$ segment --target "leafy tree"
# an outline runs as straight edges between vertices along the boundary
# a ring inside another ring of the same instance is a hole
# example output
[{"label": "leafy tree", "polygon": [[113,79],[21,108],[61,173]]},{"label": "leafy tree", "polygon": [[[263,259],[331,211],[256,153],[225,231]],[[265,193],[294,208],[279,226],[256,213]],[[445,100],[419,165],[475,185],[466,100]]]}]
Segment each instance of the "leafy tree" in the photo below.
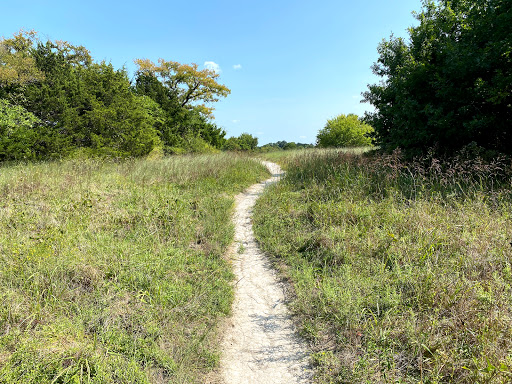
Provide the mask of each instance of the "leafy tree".
[{"label": "leafy tree", "polygon": [[39,43],[30,51],[37,67],[44,75],[44,80],[26,86],[24,92],[24,103],[26,108],[37,116],[45,126],[38,141],[38,153],[43,157],[65,156],[80,148],[87,148],[90,153],[117,156],[139,156],[149,153],[160,142],[157,131],[162,118],[158,114],[158,105],[147,99],[133,94],[130,83],[125,70],[115,70],[111,64],[92,62],[88,51],[82,46],[77,47],[65,42],[49,42]]},{"label": "leafy tree", "polygon": [[138,66],[138,72],[145,76],[150,75],[159,79],[164,86],[168,88],[169,96],[176,97],[181,107],[189,109],[194,109],[207,116],[212,116],[213,108],[207,105],[217,101],[222,97],[225,97],[231,92],[226,86],[218,83],[217,80],[219,76],[215,71],[208,69],[199,70],[197,64],[181,64],[177,62],[159,59],[158,65],[147,59],[138,59],[134,61]]},{"label": "leafy tree", "polygon": [[421,24],[409,30],[410,42],[392,37],[378,46],[379,58],[373,67],[373,72],[384,79],[380,84],[370,85],[364,99],[376,107],[376,112],[367,114],[366,119],[375,129],[376,142],[387,150],[402,146],[410,155],[422,153],[434,146],[439,152],[448,154],[472,142],[482,147],[512,154],[512,52],[512,3],[508,0],[467,0],[444,1],[423,1],[423,11],[416,16]]},{"label": "leafy tree", "polygon": [[36,127],[40,121],[31,113],[20,106],[10,104],[7,100],[0,99],[0,160],[30,160],[35,158],[36,154],[34,150],[38,134]]},{"label": "leafy tree", "polygon": [[204,146],[200,145],[195,145],[191,146],[187,143],[200,143],[195,138],[200,139],[209,146],[220,149],[224,144],[225,131],[214,124],[201,111],[196,108],[187,108],[182,105],[175,92],[164,84],[153,74],[142,71],[138,71],[136,78],[134,89],[137,94],[141,95],[145,95],[153,99],[160,106],[164,113],[165,117],[163,122],[159,127],[160,136],[165,146],[172,152],[176,152],[176,148],[192,148],[191,151],[196,152]]},{"label": "leafy tree", "polygon": [[240,150],[247,151],[256,149],[258,145],[258,138],[251,135],[247,133],[243,133],[237,137],[231,137],[225,141],[223,148],[225,150]]},{"label": "leafy tree", "polygon": [[237,139],[241,149],[244,150],[255,150],[258,145],[258,138],[253,136],[250,134],[246,133],[242,133]]},{"label": "leafy tree", "polygon": [[35,41],[37,41],[37,33],[34,31],[24,31],[22,30],[9,39],[4,39],[0,40],[0,88],[5,88],[11,86],[18,86],[37,81],[44,79],[43,73],[37,68],[34,58],[31,56],[30,51]]},{"label": "leafy tree", "polygon": [[[76,152],[116,156],[140,156],[163,146],[170,152],[176,152],[176,147],[189,151],[210,151],[223,146],[225,142],[225,132],[211,121],[211,103],[229,94],[229,89],[217,82],[218,74],[209,70],[198,70],[197,65],[183,65],[175,62],[159,60],[159,66],[141,59],[134,86],[132,86],[124,69],[116,70],[111,64],[94,62],[88,50],[82,46],[76,46],[64,41],[54,41],[40,42],[36,32],[21,31],[12,38],[0,40],[0,97],[3,114],[1,125],[4,135],[0,140],[0,158],[51,158],[67,156]],[[14,115],[21,122],[17,128],[13,127]],[[26,120],[31,116],[36,120]]]},{"label": "leafy tree", "polygon": [[297,149],[297,144],[294,142],[287,142],[283,147],[284,150],[290,150]]},{"label": "leafy tree", "polygon": [[229,137],[225,142],[223,149],[229,151],[237,151],[241,150],[240,144],[237,137]]},{"label": "leafy tree", "polygon": [[146,71],[137,71],[135,81],[134,90],[136,94],[150,97],[153,100],[160,105],[161,109],[170,115],[172,115],[182,109],[176,93],[160,81],[154,73],[149,73]]},{"label": "leafy tree", "polygon": [[327,121],[325,126],[317,135],[317,145],[320,147],[353,147],[368,146],[372,144],[372,139],[368,136],[373,132],[373,128],[359,119],[357,115],[353,114],[346,115],[342,114],[334,118]]}]

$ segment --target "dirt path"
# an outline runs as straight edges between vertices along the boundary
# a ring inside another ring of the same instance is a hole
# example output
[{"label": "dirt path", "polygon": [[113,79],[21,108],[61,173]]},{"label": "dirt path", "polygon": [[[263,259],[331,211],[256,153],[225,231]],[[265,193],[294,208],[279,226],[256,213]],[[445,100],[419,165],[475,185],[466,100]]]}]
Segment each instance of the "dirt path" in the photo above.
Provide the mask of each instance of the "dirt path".
[{"label": "dirt path", "polygon": [[306,349],[302,341],[298,338],[284,302],[284,288],[267,259],[260,250],[254,238],[252,227],[252,209],[257,199],[262,192],[266,184],[277,181],[283,172],[275,163],[263,162],[274,176],[265,182],[254,185],[243,193],[237,196],[235,218],[235,242],[231,252],[237,280],[233,314],[229,322],[222,347],[221,374],[226,384],[263,383],[261,384],[294,383],[311,383],[311,372],[308,367]]}]

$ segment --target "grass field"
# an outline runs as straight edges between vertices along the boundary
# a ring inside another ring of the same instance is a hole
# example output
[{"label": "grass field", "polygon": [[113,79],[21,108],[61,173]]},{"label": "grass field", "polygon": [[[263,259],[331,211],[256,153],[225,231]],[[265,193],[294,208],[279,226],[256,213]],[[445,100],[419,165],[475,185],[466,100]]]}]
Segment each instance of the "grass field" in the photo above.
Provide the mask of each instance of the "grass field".
[{"label": "grass field", "polygon": [[219,319],[229,313],[232,300],[231,269],[222,256],[234,233],[230,220],[234,194],[269,174],[257,161],[233,155],[220,155],[175,157],[158,160],[134,160],[117,163],[94,160],[82,160],[26,165],[2,166],[0,173],[0,383],[168,383],[203,382],[204,376],[217,365],[219,355],[216,329]]},{"label": "grass field", "polygon": [[287,174],[279,184],[270,188],[258,202],[255,211],[255,233],[265,250],[276,256],[276,263],[293,285],[292,309],[298,318],[302,335],[310,340],[314,347],[313,359],[319,383],[512,383],[512,174],[510,162],[503,159],[491,163],[459,157],[445,164],[433,159],[412,163],[404,163],[398,154],[365,156],[334,151],[305,151],[277,159],[286,167]]}]

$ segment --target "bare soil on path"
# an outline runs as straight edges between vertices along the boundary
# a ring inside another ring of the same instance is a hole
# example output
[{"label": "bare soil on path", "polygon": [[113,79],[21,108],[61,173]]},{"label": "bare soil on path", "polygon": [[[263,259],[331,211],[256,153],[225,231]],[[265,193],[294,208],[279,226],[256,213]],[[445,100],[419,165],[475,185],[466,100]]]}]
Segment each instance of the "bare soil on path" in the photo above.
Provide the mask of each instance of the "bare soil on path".
[{"label": "bare soil on path", "polygon": [[273,175],[271,179],[255,185],[236,197],[235,226],[235,241],[230,252],[236,276],[235,298],[232,317],[228,320],[228,324],[222,345],[223,356],[221,360],[220,374],[226,384],[242,384],[246,383],[277,384],[310,383],[312,375],[308,365],[308,357],[306,346],[297,335],[285,303],[284,283],[280,281],[270,262],[259,248],[254,237],[252,227],[252,208],[267,184],[276,182],[282,174],[280,167],[275,163],[263,162]]}]

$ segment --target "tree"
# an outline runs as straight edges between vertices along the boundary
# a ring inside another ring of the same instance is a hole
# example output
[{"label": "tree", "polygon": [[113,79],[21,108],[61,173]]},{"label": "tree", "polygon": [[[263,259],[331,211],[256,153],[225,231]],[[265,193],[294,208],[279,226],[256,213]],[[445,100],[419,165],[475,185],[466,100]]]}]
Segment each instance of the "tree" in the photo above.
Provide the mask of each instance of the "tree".
[{"label": "tree", "polygon": [[38,136],[32,149],[38,158],[67,156],[79,148],[84,148],[95,154],[106,154],[114,156],[139,156],[148,153],[160,142],[157,131],[160,120],[157,113],[158,105],[133,93],[125,70],[115,70],[111,64],[93,62],[88,51],[83,46],[74,46],[66,42],[46,42],[32,41],[33,45],[25,50],[40,72],[45,76],[41,79],[25,84],[21,90],[20,104],[39,119]]},{"label": "tree", "polygon": [[31,113],[25,110],[23,107],[10,104],[7,100],[0,99],[0,160],[30,160],[36,157],[34,149],[38,134],[36,127],[40,121]]},{"label": "tree", "polygon": [[168,89],[170,97],[176,97],[181,107],[189,109],[194,109],[208,117],[212,117],[213,107],[207,106],[212,103],[219,101],[220,97],[225,97],[231,92],[226,86],[218,83],[217,81],[219,74],[212,70],[208,69],[199,70],[197,64],[182,64],[172,61],[158,60],[159,66],[147,59],[138,59],[134,61],[138,67],[138,72],[139,76],[146,76],[150,75],[160,80],[164,86]]},{"label": "tree", "polygon": [[41,81],[44,77],[43,72],[38,69],[35,61],[31,54],[31,49],[37,40],[37,33],[34,31],[27,31],[21,30],[17,33],[12,38],[0,40],[0,97],[6,97],[9,95],[15,96],[14,90],[18,90],[26,84]]},{"label": "tree", "polygon": [[369,135],[373,132],[373,128],[359,119],[357,115],[353,114],[346,115],[342,114],[334,118],[327,121],[325,126],[317,135],[317,145],[320,147],[354,147],[369,146],[373,143]]},{"label": "tree", "polygon": [[0,86],[14,85],[12,84],[21,85],[43,79],[43,74],[36,66],[35,60],[30,56],[30,50],[37,39],[37,33],[34,31],[27,31],[21,30],[9,39],[2,39],[0,42]]},{"label": "tree", "polygon": [[224,144],[223,149],[227,151],[237,151],[241,150],[241,148],[237,138],[235,137],[231,137],[227,139]]},{"label": "tree", "polygon": [[256,149],[258,145],[258,138],[251,135],[247,133],[243,133],[237,137],[231,137],[225,141],[223,148],[225,150],[240,150],[247,151]]},{"label": "tree", "polygon": [[[155,74],[138,71],[135,82],[134,91],[139,95],[146,95],[159,104],[164,113],[165,117],[164,121],[159,127],[160,136],[165,146],[171,152],[176,152],[176,148],[190,148],[191,151],[197,151],[201,148],[206,148],[210,150],[209,146],[219,149],[223,147],[224,143],[225,131],[209,121],[208,117],[196,108],[189,108],[183,106],[178,97],[177,93],[160,81]],[[208,146],[195,145],[201,141]]]},{"label": "tree", "polygon": [[250,134],[246,133],[242,133],[237,139],[241,149],[244,150],[255,150],[258,145],[258,138],[253,136]]},{"label": "tree", "polygon": [[444,1],[423,1],[423,11],[416,16],[421,24],[409,30],[410,42],[392,37],[378,46],[379,58],[373,67],[374,73],[384,79],[380,84],[370,85],[368,91],[364,94],[365,100],[375,106],[376,112],[367,114],[366,119],[375,129],[375,137],[378,144],[385,149],[403,148],[411,155],[420,154],[434,147],[440,153],[449,154],[473,142],[482,147],[512,154],[512,62],[512,3],[508,0],[468,0]]}]

